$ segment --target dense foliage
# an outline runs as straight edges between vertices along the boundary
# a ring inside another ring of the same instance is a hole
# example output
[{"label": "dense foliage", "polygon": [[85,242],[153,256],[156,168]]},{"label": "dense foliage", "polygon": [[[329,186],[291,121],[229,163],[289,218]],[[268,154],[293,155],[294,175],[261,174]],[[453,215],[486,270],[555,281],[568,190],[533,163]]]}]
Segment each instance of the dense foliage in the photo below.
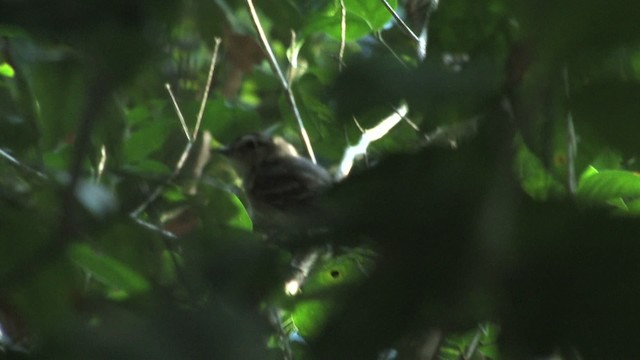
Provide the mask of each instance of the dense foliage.
[{"label": "dense foliage", "polygon": [[[415,35],[409,34],[380,0],[256,1],[257,15],[293,95],[319,162],[335,172],[346,148],[358,142],[363,133],[406,104],[409,116],[368,148],[367,158],[357,159],[353,173],[320,198],[318,205],[328,214],[319,231],[254,229],[240,180],[227,160],[211,150],[249,131],[271,131],[286,138],[305,154],[294,110],[259,37],[247,3],[239,0],[109,1],[0,0],[0,356],[11,358],[90,359],[516,359],[540,357],[575,359],[635,358],[640,298],[640,178],[637,173],[640,78],[640,3],[620,1],[388,0]],[[217,37],[221,44],[201,126],[191,141]],[[302,291],[290,297],[282,289],[293,276],[302,282]],[[187,122],[182,127],[164,83],[168,83]],[[311,251],[313,262],[300,275],[292,266]]]}]

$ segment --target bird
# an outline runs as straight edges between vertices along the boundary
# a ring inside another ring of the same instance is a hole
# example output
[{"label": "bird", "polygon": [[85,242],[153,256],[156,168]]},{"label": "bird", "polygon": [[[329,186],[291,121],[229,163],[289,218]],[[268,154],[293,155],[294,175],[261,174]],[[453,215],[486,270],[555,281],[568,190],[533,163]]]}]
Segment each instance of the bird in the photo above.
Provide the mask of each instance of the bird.
[{"label": "bird", "polygon": [[309,209],[313,200],[333,185],[334,180],[330,173],[323,167],[300,155],[294,146],[281,137],[256,132],[243,135],[238,138],[229,145],[217,150],[229,159],[236,172],[242,180],[244,190],[249,200],[250,212],[255,222],[268,223],[282,223],[282,219],[290,219],[292,215],[303,215]]}]

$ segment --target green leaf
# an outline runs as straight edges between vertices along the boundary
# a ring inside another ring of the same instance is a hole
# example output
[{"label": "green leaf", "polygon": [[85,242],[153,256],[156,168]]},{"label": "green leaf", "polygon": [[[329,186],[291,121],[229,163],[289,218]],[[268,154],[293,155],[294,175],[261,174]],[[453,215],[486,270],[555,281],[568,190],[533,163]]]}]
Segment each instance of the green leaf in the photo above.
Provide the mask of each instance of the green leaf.
[{"label": "green leaf", "polygon": [[235,228],[248,230],[252,230],[253,227],[251,219],[248,214],[244,206],[237,196],[232,193],[230,199],[233,206],[238,210],[234,216],[228,220],[228,225]]},{"label": "green leaf", "polygon": [[[392,17],[390,13],[381,2],[377,1],[363,0],[345,0],[344,3],[346,11],[346,41],[351,41],[359,39],[373,32],[380,30]],[[321,32],[327,34],[335,39],[340,39],[342,30],[342,14],[339,2],[335,0],[334,4],[330,5],[324,12],[318,12],[308,20],[303,33],[308,35],[315,32]],[[392,7],[396,8],[398,4],[396,0],[388,1]]]},{"label": "green leaf", "polygon": [[127,119],[131,125],[137,124],[147,120],[151,118],[151,113],[148,107],[140,105],[131,109],[126,112]]},{"label": "green leaf", "polygon": [[634,172],[619,170],[606,170],[594,173],[595,168],[590,168],[589,172],[581,178],[578,188],[577,194],[580,199],[588,201],[601,202],[613,199],[619,197],[640,197],[640,175]]},{"label": "green leaf", "polygon": [[564,193],[565,189],[561,183],[551,175],[547,168],[543,165],[539,158],[534,155],[525,145],[520,145],[515,161],[515,166],[521,182],[521,186],[528,195],[537,200],[546,200],[550,198]]},{"label": "green leaf", "polygon": [[141,275],[126,265],[117,260],[106,255],[96,253],[89,245],[81,243],[74,243],[69,247],[68,254],[71,260],[104,284],[115,289],[124,291],[130,295],[145,292],[151,287],[148,281]]},{"label": "green leaf", "polygon": [[33,92],[37,101],[39,113],[38,119],[43,145],[46,149],[52,149],[62,143],[72,144],[76,135],[76,127],[87,100],[88,91],[87,74],[81,63],[70,55],[62,51],[55,55],[62,58],[57,61],[42,61],[31,67]]},{"label": "green leaf", "polygon": [[253,230],[253,224],[244,206],[238,197],[234,193],[213,188],[203,190],[209,202],[206,207],[204,222],[216,225],[249,231]]},{"label": "green leaf", "polygon": [[[362,0],[345,0],[344,3],[348,13],[352,13],[361,17],[369,26],[372,31],[376,31],[380,29],[391,19],[392,15],[380,1]],[[397,0],[387,1],[392,8],[397,8]]]},{"label": "green leaf", "polygon": [[15,74],[15,72],[12,66],[9,64],[5,62],[1,63],[0,64],[0,76],[4,76],[6,77],[13,78]]},{"label": "green leaf", "polygon": [[313,337],[319,334],[331,314],[340,307],[341,301],[350,289],[349,285],[353,285],[364,280],[367,274],[373,267],[373,261],[370,253],[366,250],[352,250],[350,253],[327,261],[311,273],[303,287],[302,292],[303,296],[301,301],[297,303],[291,317],[296,328],[303,337]]},{"label": "green leaf", "polygon": [[144,159],[157,150],[161,148],[165,142],[166,138],[170,131],[170,125],[165,121],[156,121],[146,124],[137,131],[133,132],[124,144],[124,154],[126,159],[131,162],[135,162]]},{"label": "green leaf", "polygon": [[150,175],[154,175],[167,176],[171,173],[171,169],[165,164],[161,162],[151,159],[144,159],[132,164],[126,165],[122,168],[137,174]]}]

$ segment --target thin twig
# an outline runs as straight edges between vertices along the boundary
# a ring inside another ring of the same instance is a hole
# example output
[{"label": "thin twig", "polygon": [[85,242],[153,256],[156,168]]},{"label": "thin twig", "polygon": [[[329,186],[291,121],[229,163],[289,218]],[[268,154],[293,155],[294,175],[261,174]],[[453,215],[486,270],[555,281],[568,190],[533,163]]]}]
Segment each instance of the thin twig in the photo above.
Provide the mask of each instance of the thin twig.
[{"label": "thin twig", "polygon": [[281,345],[283,353],[283,360],[292,360],[294,359],[292,350],[288,334],[281,319],[282,315],[280,310],[274,307],[270,307],[268,310],[269,314],[269,319],[272,325],[275,329]]},{"label": "thin twig", "polygon": [[169,83],[165,83],[165,87],[167,90],[169,94],[177,114],[182,127],[188,141],[190,142],[192,141],[191,136],[190,134],[183,115],[178,105]]},{"label": "thin twig", "polygon": [[365,130],[361,125],[355,116],[354,115],[353,120],[356,126],[363,135],[365,131]]},{"label": "thin twig", "polygon": [[409,118],[405,116],[403,119],[413,130],[419,133],[421,131],[418,125],[410,119]]},{"label": "thin twig", "polygon": [[316,163],[315,155],[307,132],[295,100],[295,98],[287,80],[279,66],[261,24],[252,0],[247,0],[247,4],[251,17],[264,49],[268,56],[269,63],[279,79],[288,96],[288,99],[300,129],[300,134],[312,162]]},{"label": "thin twig", "polygon": [[385,0],[381,0],[382,2],[398,23],[403,30],[417,43],[421,42],[419,38],[408,26],[400,17],[390,4]]},{"label": "thin twig", "polygon": [[163,229],[155,225],[145,221],[137,217],[132,217],[133,220],[140,225],[145,228],[159,234],[164,238],[171,240],[176,240],[177,236],[171,232]]},{"label": "thin twig", "polygon": [[252,19],[264,48],[267,53],[268,58],[271,66],[274,71],[277,75],[282,84],[285,89],[289,88],[288,84],[284,75],[278,64],[272,49],[265,34],[254,6],[251,0],[247,0],[248,9],[249,9]]},{"label": "thin twig", "polygon": [[417,54],[418,58],[422,63],[426,58],[427,54],[427,50],[429,37],[428,30],[431,14],[437,9],[438,5],[438,0],[428,0],[428,8],[426,11],[425,17],[422,25],[422,29],[419,36],[419,41],[417,45]]},{"label": "thin twig", "polygon": [[477,350],[480,343],[480,340],[482,336],[482,329],[478,329],[476,332],[474,337],[468,347],[464,355],[464,359],[472,359],[473,356]]},{"label": "thin twig", "polygon": [[180,173],[186,161],[194,143],[192,142],[188,142],[183,150],[179,159],[174,168],[174,170],[166,180],[161,184],[149,195],[145,201],[130,213],[131,218],[136,218],[152,203],[160,196],[164,188],[174,180]]},{"label": "thin twig", "polygon": [[401,57],[388,45],[384,39],[383,40],[382,34],[379,30],[375,35],[377,40],[398,60],[398,62],[402,64],[404,68],[409,69],[409,67]]},{"label": "thin twig", "polygon": [[104,170],[106,165],[107,157],[106,149],[105,145],[102,145],[100,151],[100,156],[98,165],[97,169],[96,182],[99,182],[104,172]]},{"label": "thin twig", "polygon": [[297,61],[298,53],[296,50],[296,32],[293,30],[291,30],[291,38],[289,50],[290,55],[289,58],[290,66],[288,70],[287,79],[288,85],[291,86],[295,74],[294,74],[297,67]]},{"label": "thin twig", "polygon": [[[575,170],[575,160],[577,153],[577,141],[572,116],[572,112],[569,110],[566,115],[566,125],[565,123],[567,134],[567,166],[568,174],[567,183],[570,193],[574,196],[577,192],[577,180]],[[563,70],[563,76],[565,91],[565,95],[567,102],[570,101],[569,74],[566,64]]]},{"label": "thin twig", "polygon": [[346,7],[344,3],[344,0],[340,0],[341,16],[341,38],[339,54],[339,70],[342,71],[344,63],[343,60],[346,43]]},{"label": "thin twig", "polygon": [[205,108],[208,97],[209,92],[216,63],[221,39],[216,36],[215,41],[214,49],[209,70],[207,81],[202,98],[201,103],[196,122],[191,139],[191,141],[195,141],[197,138]]},{"label": "thin twig", "polygon": [[4,157],[6,159],[12,164],[19,169],[29,174],[34,175],[42,179],[47,179],[47,175],[24,164],[11,155],[6,151],[0,148],[0,156]]},{"label": "thin twig", "polygon": [[215,45],[207,81],[195,127],[192,135],[190,134],[183,116],[178,104],[172,92],[169,84],[165,84],[174,105],[175,109],[188,141],[175,166],[171,175],[150,194],[141,205],[140,205],[128,215],[137,220],[138,216],[153,202],[160,196],[165,186],[172,182],[180,173],[196,140],[204,111],[212,79],[220,43],[220,39],[215,37]]}]

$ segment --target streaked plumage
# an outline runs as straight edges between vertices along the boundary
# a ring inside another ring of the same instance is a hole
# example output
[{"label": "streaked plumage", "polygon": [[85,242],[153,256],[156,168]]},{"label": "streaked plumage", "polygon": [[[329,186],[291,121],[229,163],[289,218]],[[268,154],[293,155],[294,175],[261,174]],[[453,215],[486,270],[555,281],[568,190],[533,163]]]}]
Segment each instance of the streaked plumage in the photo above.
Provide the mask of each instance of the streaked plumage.
[{"label": "streaked plumage", "polygon": [[242,177],[244,187],[253,208],[260,212],[275,210],[283,211],[292,210],[305,205],[314,197],[332,184],[333,180],[330,174],[322,167],[299,155],[293,146],[280,137],[270,137],[266,135],[257,133],[252,133],[240,137],[221,152],[232,160],[238,173]]}]

